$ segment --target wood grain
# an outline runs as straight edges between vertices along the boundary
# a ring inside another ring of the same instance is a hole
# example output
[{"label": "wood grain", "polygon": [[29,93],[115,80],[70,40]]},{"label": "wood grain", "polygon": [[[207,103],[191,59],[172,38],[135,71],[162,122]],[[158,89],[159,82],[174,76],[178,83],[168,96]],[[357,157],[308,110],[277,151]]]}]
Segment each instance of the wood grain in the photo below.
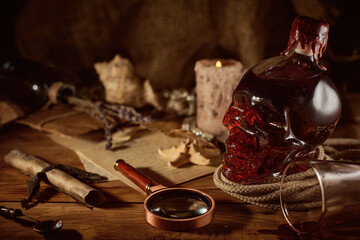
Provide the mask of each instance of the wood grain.
[{"label": "wood grain", "polygon": [[[172,232],[159,229],[153,227],[146,222],[144,218],[143,204],[108,204],[103,208],[96,208],[92,210],[80,207],[74,203],[45,203],[26,211],[26,214],[40,220],[55,219],[61,219],[64,223],[62,240],[68,233],[74,237],[77,235],[81,236],[85,239],[114,239],[118,237],[118,239],[161,239],[165,238],[194,239],[207,239],[221,236],[221,239],[228,239],[232,237],[237,237],[256,236],[258,234],[258,229],[267,230],[276,230],[278,225],[284,224],[284,221],[280,213],[266,210],[249,205],[239,204],[223,204],[217,205],[216,213],[214,221],[206,227],[188,232]],[[10,237],[19,239],[23,238],[30,239],[38,239],[38,234],[34,232],[31,228],[22,227],[23,231],[17,231],[12,233],[7,229],[17,229],[21,226],[17,223],[9,220],[1,223],[0,228],[0,237]],[[3,203],[9,207],[18,208],[19,203]],[[268,224],[261,226],[264,219]],[[264,233],[265,237],[269,234]],[[4,235],[5,232],[10,235]]]},{"label": "wood grain", "polygon": [[[154,228],[145,221],[144,214],[143,205],[134,203],[128,204],[106,204],[104,208],[95,208],[92,210],[82,207],[75,203],[46,203],[38,206],[27,211],[22,211],[27,215],[40,220],[59,219],[64,222],[64,226],[62,230],[55,235],[50,239],[270,239],[299,239],[297,235],[288,228],[280,212],[269,210],[246,204],[218,204],[213,222],[209,225],[199,229],[186,232],[173,232]],[[0,219],[0,239],[41,239],[39,234],[35,232],[29,227],[25,227],[11,220]],[[331,232],[327,231],[317,233],[302,239],[357,239],[360,232],[358,227],[359,222],[355,222]],[[9,202],[1,203],[8,207],[17,208],[21,206],[17,203]]]},{"label": "wood grain", "polygon": [[[215,220],[207,226],[196,230],[185,232],[172,232],[154,228],[145,221],[144,216],[143,202],[146,196],[118,181],[90,184],[100,190],[106,196],[107,201],[102,208],[89,209],[77,203],[71,198],[42,183],[40,193],[40,203],[28,210],[22,210],[25,215],[41,220],[60,219],[65,223],[63,229],[48,239],[154,239],[263,239],[300,239],[297,235],[289,229],[280,211],[274,211],[245,203],[224,193],[215,186],[212,179],[212,174],[183,184],[180,186],[198,189],[212,196],[216,202]],[[20,208],[20,199],[27,196],[26,180],[30,178],[3,162],[3,156],[12,149],[17,148],[51,162],[69,164],[81,168],[83,168],[77,156],[74,152],[59,145],[50,140],[45,134],[17,124],[11,124],[0,129],[0,205],[15,208]],[[23,226],[18,223],[0,216],[0,239],[44,239],[44,237],[36,233],[29,227]],[[301,239],[357,239],[360,234],[360,220],[334,229],[319,231]],[[342,123],[335,133],[336,136],[347,136],[348,126],[355,127],[354,121]],[[360,134],[354,137],[360,138]]]}]

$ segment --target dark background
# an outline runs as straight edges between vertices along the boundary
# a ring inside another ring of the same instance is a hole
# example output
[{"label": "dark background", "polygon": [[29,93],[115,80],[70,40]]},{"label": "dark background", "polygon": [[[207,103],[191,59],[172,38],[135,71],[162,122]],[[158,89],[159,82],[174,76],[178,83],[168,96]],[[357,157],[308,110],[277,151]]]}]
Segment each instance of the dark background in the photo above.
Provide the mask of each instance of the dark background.
[{"label": "dark background", "polygon": [[97,76],[93,68],[95,62],[111,60],[118,53],[132,61],[138,74],[142,77],[150,79],[156,89],[190,88],[195,85],[193,68],[196,61],[205,58],[233,58],[239,60],[248,68],[265,58],[277,55],[285,49],[292,20],[298,15],[305,15],[327,21],[331,24],[328,48],[321,62],[326,66],[331,77],[340,91],[360,92],[360,15],[354,1],[342,1],[260,0],[256,1],[248,0],[226,0],[222,1],[212,0],[156,0],[152,1],[134,0],[121,1],[101,0],[64,0],[60,1],[32,0],[2,1],[0,9],[1,45],[1,57],[20,56],[41,62],[53,64],[76,74],[82,79],[80,85],[90,85],[97,82]]}]

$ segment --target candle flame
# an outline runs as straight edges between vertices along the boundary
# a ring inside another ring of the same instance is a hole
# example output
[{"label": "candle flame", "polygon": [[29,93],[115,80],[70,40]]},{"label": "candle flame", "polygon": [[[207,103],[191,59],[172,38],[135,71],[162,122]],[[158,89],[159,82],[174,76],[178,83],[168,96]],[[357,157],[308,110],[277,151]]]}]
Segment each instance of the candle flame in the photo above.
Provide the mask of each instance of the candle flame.
[{"label": "candle flame", "polygon": [[219,68],[223,66],[222,65],[221,61],[217,61],[215,65],[215,66]]}]

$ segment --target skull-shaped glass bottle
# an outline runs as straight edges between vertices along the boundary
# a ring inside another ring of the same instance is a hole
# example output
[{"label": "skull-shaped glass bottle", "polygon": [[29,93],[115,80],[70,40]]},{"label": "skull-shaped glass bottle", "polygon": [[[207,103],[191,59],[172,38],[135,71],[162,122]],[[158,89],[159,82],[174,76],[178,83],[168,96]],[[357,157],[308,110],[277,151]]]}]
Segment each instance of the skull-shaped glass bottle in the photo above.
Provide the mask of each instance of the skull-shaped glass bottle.
[{"label": "skull-shaped glass bottle", "polygon": [[313,150],[330,136],[338,121],[341,111],[341,103],[339,95],[334,85],[325,73],[326,69],[317,63],[326,48],[328,36],[329,25],[325,22],[302,16],[295,18],[293,23],[287,49],[279,56],[264,60],[250,69],[244,76],[233,93],[232,102],[224,116],[223,123],[229,130],[229,135],[225,142],[226,148],[223,163],[223,175],[229,180],[245,184],[250,183],[260,183],[280,174],[281,170],[290,160],[299,156],[313,155]]}]

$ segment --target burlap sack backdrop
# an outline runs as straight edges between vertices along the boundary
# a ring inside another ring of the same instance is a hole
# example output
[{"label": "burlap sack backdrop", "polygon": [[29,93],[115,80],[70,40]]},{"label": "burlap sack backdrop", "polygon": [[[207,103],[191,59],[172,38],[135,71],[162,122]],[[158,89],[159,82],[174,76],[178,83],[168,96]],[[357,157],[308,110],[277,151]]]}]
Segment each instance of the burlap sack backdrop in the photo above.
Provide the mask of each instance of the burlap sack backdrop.
[{"label": "burlap sack backdrop", "polygon": [[[139,75],[150,80],[155,89],[167,89],[194,86],[194,66],[196,61],[205,58],[231,58],[239,60],[247,68],[268,57],[277,55],[286,48],[291,22],[296,15],[306,15],[328,21],[332,24],[336,21],[336,15],[331,14],[330,9],[337,9],[333,2],[288,0],[277,1],[231,0],[220,1],[216,0],[158,0],[154,1],[132,0],[122,1],[100,0],[57,1],[27,0],[21,5],[16,16],[13,33],[15,44],[22,56],[42,62],[50,63],[81,74],[91,69],[96,77],[93,67],[94,62],[110,61],[116,53],[130,59]],[[329,44],[327,52],[331,51],[333,41],[336,24],[331,29]],[[349,31],[350,36],[341,35],[341,39],[351,40],[355,41],[353,31]],[[353,28],[354,21],[348,27]],[[89,81],[88,76],[84,80]]]},{"label": "burlap sack backdrop", "polygon": [[[228,194],[243,201],[266,208],[280,210],[280,184],[281,178],[280,176],[262,184],[253,184],[245,185],[232,182],[226,179],[221,173],[222,166],[219,166],[214,174],[214,184]],[[286,183],[287,185],[287,191],[283,196],[291,198],[294,202],[287,208],[293,210],[304,210],[319,206],[321,203],[318,193],[320,188],[319,183],[313,171],[307,171],[302,173],[292,175]],[[360,140],[356,139],[336,138],[329,138],[323,145],[318,148],[319,153],[318,158],[319,160],[359,162],[360,164]],[[291,188],[292,183],[301,181],[301,188],[307,190],[298,195],[298,189]]]},{"label": "burlap sack backdrop", "polygon": [[[329,44],[324,58],[332,60],[325,64],[327,68],[332,70],[332,80],[341,82],[345,77],[341,68],[331,68],[330,64],[348,63],[356,60],[360,56],[353,56],[353,50],[359,48],[360,41],[352,29],[357,29],[359,16],[351,1],[326,1],[316,0],[312,1],[290,0],[226,0],[222,1],[214,0],[157,0],[153,1],[133,0],[122,1],[100,0],[55,1],[29,0],[20,4],[14,18],[14,26],[8,34],[4,33],[5,38],[14,37],[15,46],[22,56],[42,62],[51,63],[80,74],[89,82],[89,76],[83,72],[92,70],[95,62],[108,61],[118,54],[130,59],[139,75],[150,80],[155,89],[164,89],[194,86],[194,65],[196,61],[205,58],[230,58],[239,60],[247,68],[268,57],[277,55],[285,49],[292,20],[297,15],[304,15],[325,20],[331,24]],[[348,82],[351,74],[356,76],[359,72],[355,66],[346,76],[348,80],[347,85],[355,84],[359,81]],[[345,68],[351,66],[343,64]],[[93,77],[97,77],[93,70]]]},{"label": "burlap sack backdrop", "polygon": [[130,59],[139,75],[150,80],[155,89],[167,89],[183,87],[190,87],[194,85],[194,67],[196,60],[206,58],[231,57],[240,60],[245,66],[250,66],[262,60],[266,56],[277,55],[285,48],[294,13],[290,1],[227,1],[205,0],[196,1],[182,0],[170,1],[166,0],[148,1],[137,0],[119,1],[101,0],[87,1],[83,0],[75,1],[55,1],[29,0],[24,3],[18,16],[15,28],[15,40],[20,52],[23,56],[43,62],[49,62],[73,71],[78,72],[88,69],[92,69],[95,62],[108,61],[118,54]]}]

